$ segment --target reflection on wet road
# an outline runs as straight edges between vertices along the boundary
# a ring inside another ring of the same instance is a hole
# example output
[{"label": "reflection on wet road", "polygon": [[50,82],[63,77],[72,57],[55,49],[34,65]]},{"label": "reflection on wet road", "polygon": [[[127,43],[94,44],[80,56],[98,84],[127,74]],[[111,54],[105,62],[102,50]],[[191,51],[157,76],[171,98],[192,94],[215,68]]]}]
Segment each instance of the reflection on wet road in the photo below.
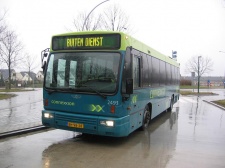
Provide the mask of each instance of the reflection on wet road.
[{"label": "reflection on wet road", "polygon": [[18,96],[10,98],[10,99],[1,100],[0,111],[0,133],[15,130],[27,128],[39,125],[41,125],[41,111],[43,108],[43,102],[42,89],[35,89],[35,91],[19,92],[16,93]]},{"label": "reflection on wet road", "polygon": [[216,168],[225,167],[225,111],[202,101],[206,98],[204,97],[181,97],[179,102],[175,104],[171,113],[169,112],[163,114],[152,121],[147,131],[136,131],[129,136],[124,138],[117,138],[94,136],[85,136],[81,138],[74,138],[74,133],[60,130],[54,130],[18,138],[14,138],[0,141],[0,167],[35,167],[58,168],[64,167],[91,168],[97,168],[106,167],[114,168],[125,167],[134,168],[138,167],[143,168],[147,167],[162,168],[191,168],[195,167],[200,168]]},{"label": "reflection on wet road", "polygon": [[197,97],[186,97],[181,99],[177,105],[179,106],[178,132],[176,140],[176,148],[173,153],[173,157],[171,158],[169,163],[166,167],[176,167],[178,163],[182,167],[225,167],[225,160],[221,158],[225,158],[225,120],[224,116],[225,111],[204,102],[202,101],[207,97]]}]

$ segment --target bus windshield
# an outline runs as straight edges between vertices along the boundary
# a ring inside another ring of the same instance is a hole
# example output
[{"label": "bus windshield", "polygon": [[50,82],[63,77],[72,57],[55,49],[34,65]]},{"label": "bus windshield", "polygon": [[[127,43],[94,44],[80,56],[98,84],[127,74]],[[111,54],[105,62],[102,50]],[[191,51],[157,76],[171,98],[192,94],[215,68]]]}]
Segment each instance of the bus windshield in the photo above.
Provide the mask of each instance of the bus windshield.
[{"label": "bus windshield", "polygon": [[114,93],[116,90],[119,69],[120,57],[120,53],[106,52],[74,52],[72,53],[52,53],[50,56],[46,73],[45,82],[44,86],[48,89],[55,90],[64,90],[62,91],[68,90],[77,92],[108,93]]}]

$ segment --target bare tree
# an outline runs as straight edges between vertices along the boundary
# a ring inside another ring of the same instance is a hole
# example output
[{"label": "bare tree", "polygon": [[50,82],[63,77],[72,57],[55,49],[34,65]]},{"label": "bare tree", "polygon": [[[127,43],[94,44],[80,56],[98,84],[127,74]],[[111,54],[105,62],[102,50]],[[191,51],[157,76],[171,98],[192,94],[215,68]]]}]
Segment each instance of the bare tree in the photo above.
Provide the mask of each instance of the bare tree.
[{"label": "bare tree", "polygon": [[7,27],[6,23],[5,22],[6,11],[3,11],[5,12],[1,15],[3,16],[0,16],[0,41],[1,39],[1,38],[4,32],[6,31]]},{"label": "bare tree", "polygon": [[[6,10],[2,15],[1,17],[0,15],[0,45],[3,39],[4,32],[6,31],[7,27],[6,23],[5,22]],[[0,56],[0,65],[1,65],[3,61],[2,60]],[[0,46],[1,48],[1,44]]]},{"label": "bare tree", "polygon": [[190,58],[186,64],[186,71],[189,72],[194,72],[198,74],[199,71],[199,79],[203,74],[208,73],[212,71],[213,62],[211,58],[207,57],[199,56],[193,56],[191,59]]},{"label": "bare tree", "polygon": [[95,19],[94,15],[89,15],[88,19],[86,13],[80,13],[77,17],[77,18],[73,20],[73,26],[76,32],[77,31],[93,31],[99,29],[100,29],[101,23],[100,25],[101,19],[101,15],[98,15],[95,20],[94,17]]},{"label": "bare tree", "polygon": [[[26,53],[25,54],[24,59],[23,64],[24,62],[25,69],[29,70],[28,71],[29,78],[30,77],[32,76],[31,73],[32,71],[38,67],[40,67],[40,64],[37,64],[37,58],[39,57],[32,57],[30,54]],[[27,79],[29,80],[29,84],[31,84],[30,79],[31,78]],[[34,80],[34,76],[33,79],[31,80]]]},{"label": "bare tree", "polygon": [[120,31],[126,32],[130,32],[131,30],[129,23],[129,19],[123,11],[119,6],[114,4],[111,8],[111,6],[105,9],[103,13],[98,15],[96,18],[93,14],[93,12],[87,19],[87,14],[85,13],[80,13],[77,17],[77,18],[73,20],[73,26],[74,28],[72,29],[73,31],[75,27],[76,32],[77,31],[82,31],[87,30],[85,31],[101,30]]},{"label": "bare tree", "polygon": [[129,19],[124,12],[119,6],[119,5],[114,4],[111,8],[111,6],[109,7],[105,10],[104,11],[102,22],[102,28],[106,30],[117,31],[129,32],[130,30]]},{"label": "bare tree", "polygon": [[23,47],[21,42],[17,40],[19,39],[18,38],[15,32],[7,30],[7,31],[4,32],[1,39],[2,39],[0,43],[0,57],[1,61],[7,65],[9,74],[9,89],[11,89],[11,69],[17,65],[22,59],[19,54]]}]

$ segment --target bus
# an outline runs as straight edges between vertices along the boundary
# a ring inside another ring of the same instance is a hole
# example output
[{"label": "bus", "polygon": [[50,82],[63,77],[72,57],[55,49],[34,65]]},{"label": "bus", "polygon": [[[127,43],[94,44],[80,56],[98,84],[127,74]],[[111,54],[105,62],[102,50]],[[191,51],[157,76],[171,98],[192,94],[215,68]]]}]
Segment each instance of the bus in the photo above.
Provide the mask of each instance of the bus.
[{"label": "bus", "polygon": [[173,106],[179,99],[179,82],[180,78],[179,67],[179,63],[170,57],[164,55],[132,37],[122,32],[100,31],[88,31],[86,32],[77,32],[54,35],[51,40],[51,47],[42,51],[42,67],[44,72],[43,99],[42,122],[44,126],[73,131],[85,134],[92,134],[104,136],[122,137],[127,136],[137,129],[146,130],[151,120],[163,112],[168,110],[172,110]]}]

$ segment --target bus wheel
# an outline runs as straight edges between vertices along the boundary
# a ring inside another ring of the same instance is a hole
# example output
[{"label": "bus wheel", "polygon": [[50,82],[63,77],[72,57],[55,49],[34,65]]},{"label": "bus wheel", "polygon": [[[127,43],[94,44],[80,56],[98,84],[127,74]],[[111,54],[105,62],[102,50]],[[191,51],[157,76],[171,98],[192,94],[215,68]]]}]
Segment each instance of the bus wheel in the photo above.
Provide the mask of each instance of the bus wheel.
[{"label": "bus wheel", "polygon": [[151,115],[149,109],[149,108],[147,105],[144,110],[143,122],[142,123],[141,130],[146,130],[149,124],[151,119]]},{"label": "bus wheel", "polygon": [[170,111],[172,111],[174,102],[173,97],[172,95],[170,103],[170,107],[167,109]]}]

